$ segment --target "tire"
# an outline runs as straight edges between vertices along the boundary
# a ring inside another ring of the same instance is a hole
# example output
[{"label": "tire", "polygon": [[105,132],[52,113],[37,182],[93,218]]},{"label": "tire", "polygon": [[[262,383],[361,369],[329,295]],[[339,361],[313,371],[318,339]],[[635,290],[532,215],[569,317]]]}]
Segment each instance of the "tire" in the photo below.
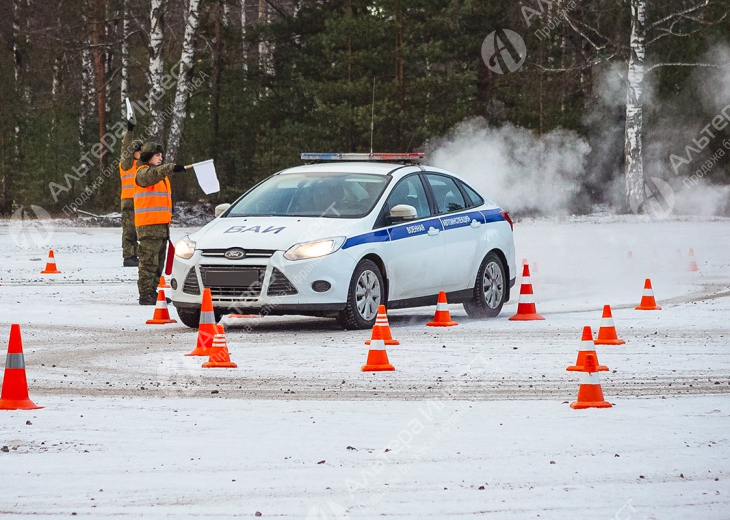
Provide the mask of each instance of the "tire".
[{"label": "tire", "polygon": [[365,259],[359,262],[355,268],[350,282],[347,299],[346,306],[338,315],[337,320],[344,329],[368,329],[373,327],[376,319],[378,306],[385,303],[385,287],[382,275],[377,265],[372,261]]},{"label": "tire", "polygon": [[496,253],[490,252],[485,257],[478,270],[475,283],[473,299],[463,303],[464,307],[469,317],[479,319],[498,317],[505,302],[508,293],[506,272],[504,264]]},{"label": "tire", "polygon": [[184,325],[188,327],[197,329],[199,325],[200,313],[200,309],[182,308],[176,308],[178,316]]}]

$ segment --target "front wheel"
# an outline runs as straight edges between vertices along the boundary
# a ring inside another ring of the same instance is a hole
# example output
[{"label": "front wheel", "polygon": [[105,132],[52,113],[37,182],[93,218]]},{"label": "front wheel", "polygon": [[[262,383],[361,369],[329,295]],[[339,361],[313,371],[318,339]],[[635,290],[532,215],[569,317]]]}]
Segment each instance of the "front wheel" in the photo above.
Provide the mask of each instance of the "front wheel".
[{"label": "front wheel", "polygon": [[496,317],[501,311],[507,295],[506,284],[505,268],[501,260],[496,253],[490,252],[484,259],[479,268],[475,283],[473,299],[464,303],[464,308],[470,318],[489,318]]},{"label": "front wheel", "polygon": [[367,329],[373,327],[376,319],[379,305],[384,302],[385,295],[383,278],[379,268],[374,262],[364,259],[358,263],[354,271],[350,282],[346,306],[338,315],[338,322],[346,329]]},{"label": "front wheel", "polygon": [[182,308],[176,308],[177,314],[183,324],[191,328],[198,328],[199,324],[200,316],[200,309]]}]

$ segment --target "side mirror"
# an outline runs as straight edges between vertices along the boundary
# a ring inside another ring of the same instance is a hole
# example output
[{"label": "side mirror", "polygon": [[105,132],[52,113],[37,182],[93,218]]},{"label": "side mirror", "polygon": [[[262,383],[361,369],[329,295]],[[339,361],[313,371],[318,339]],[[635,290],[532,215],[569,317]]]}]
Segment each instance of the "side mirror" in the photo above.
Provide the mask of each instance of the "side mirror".
[{"label": "side mirror", "polygon": [[392,223],[414,220],[417,218],[417,212],[416,208],[410,205],[404,204],[400,204],[391,208],[390,215],[390,219]]},{"label": "side mirror", "polygon": [[227,203],[222,203],[224,204],[220,204],[215,207],[215,217],[217,218],[231,206],[231,204]]}]

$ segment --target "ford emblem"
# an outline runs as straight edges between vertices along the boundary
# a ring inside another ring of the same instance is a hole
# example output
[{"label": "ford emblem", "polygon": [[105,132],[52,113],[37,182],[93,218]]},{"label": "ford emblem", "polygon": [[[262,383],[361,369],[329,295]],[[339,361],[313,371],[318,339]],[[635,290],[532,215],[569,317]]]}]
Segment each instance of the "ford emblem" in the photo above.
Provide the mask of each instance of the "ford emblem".
[{"label": "ford emblem", "polygon": [[234,249],[230,249],[225,252],[224,257],[231,260],[236,260],[244,258],[246,256],[246,252],[242,249],[238,248],[232,248]]}]

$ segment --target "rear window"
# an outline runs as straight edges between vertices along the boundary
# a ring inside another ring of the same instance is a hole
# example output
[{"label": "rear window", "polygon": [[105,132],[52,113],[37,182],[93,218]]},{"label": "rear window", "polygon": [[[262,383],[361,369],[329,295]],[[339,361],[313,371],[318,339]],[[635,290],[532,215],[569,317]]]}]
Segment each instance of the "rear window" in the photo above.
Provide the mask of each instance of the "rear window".
[{"label": "rear window", "polygon": [[460,183],[461,186],[467,194],[471,202],[471,206],[479,206],[484,204],[484,200],[478,193],[465,183],[461,182]]}]

